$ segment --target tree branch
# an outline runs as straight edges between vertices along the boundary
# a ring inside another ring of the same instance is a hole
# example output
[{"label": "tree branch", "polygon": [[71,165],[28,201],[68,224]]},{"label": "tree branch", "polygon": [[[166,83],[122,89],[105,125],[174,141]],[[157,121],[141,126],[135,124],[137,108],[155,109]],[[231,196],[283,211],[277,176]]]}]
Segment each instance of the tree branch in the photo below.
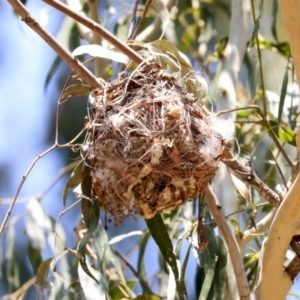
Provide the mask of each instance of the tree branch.
[{"label": "tree branch", "polygon": [[[299,223],[300,201],[300,177],[299,173],[279,208],[271,226],[268,237],[265,244],[265,250],[263,251],[261,276],[260,295],[260,299],[270,299],[275,300],[284,299],[292,286],[292,282],[289,276],[283,267],[287,249],[294,235],[299,233]],[[296,134],[296,138],[298,153],[300,152],[300,130]],[[273,288],[280,285],[280,289],[275,289]]]},{"label": "tree branch", "polygon": [[251,299],[249,287],[245,272],[241,253],[238,245],[236,240],[226,219],[222,213],[222,211],[216,204],[218,200],[215,195],[210,186],[208,186],[205,196],[206,201],[210,211],[211,212],[218,227],[226,243],[231,260],[237,284],[240,299],[244,300]]},{"label": "tree branch", "polygon": [[40,26],[38,22],[31,16],[29,12],[26,8],[20,1],[16,0],[7,0],[14,9],[21,17],[22,21],[23,21],[32,29],[45,40],[45,41],[75,72],[93,88],[98,88],[102,86],[99,81],[82,63],[77,60],[65,49],[60,45],[57,41],[47,30]]},{"label": "tree branch", "polygon": [[[46,3],[72,18],[80,23],[84,25],[100,36],[105,39],[126,55],[133,61],[138,64],[143,63],[143,57],[141,56],[127,45],[120,40],[112,34],[107,30],[97,23],[73,11],[66,5],[56,0],[42,0]],[[13,0],[8,0],[11,1]]]}]

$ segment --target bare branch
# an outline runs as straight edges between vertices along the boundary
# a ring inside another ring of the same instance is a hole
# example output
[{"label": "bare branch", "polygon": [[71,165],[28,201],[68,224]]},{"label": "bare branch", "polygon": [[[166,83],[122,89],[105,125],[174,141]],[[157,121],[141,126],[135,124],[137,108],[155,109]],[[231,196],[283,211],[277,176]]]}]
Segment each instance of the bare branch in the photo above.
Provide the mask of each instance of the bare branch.
[{"label": "bare branch", "polygon": [[[127,45],[120,40],[112,34],[107,30],[97,23],[73,11],[66,5],[56,0],[42,0],[46,3],[52,6],[66,15],[67,15],[80,23],[84,25],[100,36],[105,39],[126,55],[133,61],[138,64],[139,64],[143,61],[143,57],[141,56]],[[11,1],[13,0],[8,0]]]},{"label": "bare branch", "polygon": [[229,150],[225,150],[223,154],[222,162],[225,164],[241,178],[245,181],[270,203],[277,208],[281,202],[279,195],[274,192],[264,183],[260,179],[256,174],[250,162],[249,161],[244,164],[240,163],[233,155]]},{"label": "bare branch", "polygon": [[237,242],[226,219],[222,213],[222,210],[216,204],[218,200],[215,195],[210,186],[206,190],[205,198],[210,211],[211,212],[218,227],[226,243],[231,260],[237,283],[239,295],[241,300],[251,299],[250,294],[249,286],[247,280],[245,272],[242,258],[242,254],[239,249]]},{"label": "bare branch", "polygon": [[47,30],[40,26],[38,22],[31,16],[29,12],[26,8],[20,1],[16,0],[7,0],[15,10],[21,17],[22,21],[23,21],[32,29],[45,40],[46,43],[66,62],[73,70],[77,72],[80,77],[88,83],[91,87],[96,88],[102,87],[97,78],[80,62],[73,57],[68,51],[61,46],[58,42]]}]

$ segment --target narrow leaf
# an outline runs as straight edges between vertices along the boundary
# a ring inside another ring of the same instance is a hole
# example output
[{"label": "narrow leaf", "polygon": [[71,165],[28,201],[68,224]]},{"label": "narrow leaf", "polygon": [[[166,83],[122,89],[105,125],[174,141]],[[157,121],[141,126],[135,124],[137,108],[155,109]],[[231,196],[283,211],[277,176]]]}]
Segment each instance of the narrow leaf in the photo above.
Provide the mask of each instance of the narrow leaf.
[{"label": "narrow leaf", "polygon": [[199,300],[202,300],[209,299],[209,296],[213,282],[214,275],[215,271],[216,261],[216,249],[215,236],[213,230],[205,226],[205,230],[208,241],[207,248],[203,251],[201,252],[200,257],[201,264],[203,264],[204,268],[204,272],[205,276],[201,291],[199,298]]},{"label": "narrow leaf", "polygon": [[90,86],[85,84],[75,84],[69,86],[65,89],[63,94],[62,99],[68,99],[66,98],[71,97],[84,96],[90,94],[91,90],[92,90]]},{"label": "narrow leaf", "polygon": [[145,251],[147,244],[149,240],[150,234],[149,230],[146,230],[143,234],[141,238],[141,240],[139,244],[139,251],[137,263],[137,270],[140,277],[139,280],[144,294],[152,294],[152,292],[147,280],[147,274],[145,270],[145,263],[144,265],[145,259]]},{"label": "narrow leaf", "polygon": [[90,239],[93,238],[93,234],[96,230],[99,222],[99,217],[100,211],[98,203],[95,200],[92,207],[93,209],[93,218],[91,218],[87,232],[79,242],[77,248],[79,259],[80,265],[84,272],[92,278],[99,284],[100,284],[98,280],[96,278],[90,271],[87,264],[85,252],[86,246]]},{"label": "narrow leaf", "polygon": [[288,68],[286,68],[282,84],[281,88],[280,99],[278,113],[278,126],[280,126],[282,114],[285,100],[286,96],[288,81]]},{"label": "narrow leaf", "polygon": [[164,258],[172,270],[174,275],[174,277],[176,284],[176,288],[178,295],[179,299],[183,299],[187,298],[185,286],[181,287],[179,284],[179,271],[177,265],[177,260],[175,255],[173,251],[173,246],[162,218],[161,215],[157,215],[150,219],[145,220],[151,234],[153,238],[160,250]]},{"label": "narrow leaf", "polygon": [[73,51],[73,56],[78,56],[84,54],[89,54],[90,56],[104,58],[112,60],[118,62],[126,64],[130,61],[129,60],[127,56],[117,51],[108,49],[101,46],[92,44],[93,45],[86,45],[80,46]]},{"label": "narrow leaf", "polygon": [[48,274],[51,262],[52,262],[52,258],[50,258],[42,262],[38,268],[37,273],[35,286],[37,290],[37,299],[40,300],[49,299],[50,295],[51,295],[52,285],[48,277]]},{"label": "narrow leaf", "polygon": [[215,269],[215,273],[213,283],[213,296],[212,300],[215,300],[224,299],[225,294],[226,290],[226,279],[227,275],[226,271],[227,257],[227,249],[221,237],[217,236],[215,237],[216,249],[216,255],[217,259]]},{"label": "narrow leaf", "polygon": [[72,188],[76,187],[82,180],[83,176],[83,161],[81,161],[75,168],[71,174],[64,188],[63,193],[63,204],[65,205],[69,190]]},{"label": "narrow leaf", "polygon": [[161,38],[162,38],[165,32],[165,30],[170,20],[170,15],[168,10],[166,6],[162,0],[153,0],[152,3],[156,10],[158,14],[162,21],[162,33],[160,37]]},{"label": "narrow leaf", "polygon": [[[93,276],[94,280],[91,279],[89,273],[88,275],[84,269],[83,269],[81,264],[78,265],[78,274],[79,278],[86,300],[106,300],[106,288],[105,283],[102,276],[100,272],[94,269],[90,266],[88,262],[86,262],[90,273]],[[99,284],[96,283],[98,282]]]}]

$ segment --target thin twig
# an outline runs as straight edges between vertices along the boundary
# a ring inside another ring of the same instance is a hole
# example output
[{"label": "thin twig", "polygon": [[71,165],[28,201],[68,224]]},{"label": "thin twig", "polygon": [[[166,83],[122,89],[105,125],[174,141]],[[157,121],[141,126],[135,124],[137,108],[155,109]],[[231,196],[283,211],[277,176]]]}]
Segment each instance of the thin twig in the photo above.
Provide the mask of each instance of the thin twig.
[{"label": "thin twig", "polygon": [[131,39],[134,40],[139,32],[140,29],[143,23],[149,8],[152,1],[153,0],[147,0],[141,17],[135,29],[133,34],[132,35]]},{"label": "thin twig", "polygon": [[267,115],[267,99],[266,95],[265,90],[264,78],[263,73],[262,58],[260,46],[259,44],[258,31],[260,23],[261,16],[262,10],[262,5],[263,1],[261,0],[259,7],[259,14],[258,18],[256,18],[254,2],[254,0],[251,0],[251,4],[252,10],[253,21],[255,25],[255,39],[257,50],[258,57],[259,63],[259,70],[261,82],[262,95],[263,101],[263,109],[264,113],[263,116],[264,120]]},{"label": "thin twig", "polygon": [[242,255],[239,249],[239,247],[227,221],[222,213],[222,209],[217,206],[218,200],[210,186],[206,190],[205,198],[210,211],[213,216],[218,227],[222,235],[227,246],[228,250],[230,256],[236,278],[239,295],[241,300],[251,299],[249,287],[243,264]]},{"label": "thin twig", "polygon": [[134,6],[133,9],[132,17],[131,22],[128,33],[127,40],[131,40],[135,38],[134,36],[133,38],[134,32],[135,34],[135,29],[137,26],[137,10],[139,2],[139,0],[135,0]]},{"label": "thin twig", "polygon": [[222,159],[223,163],[225,164],[233,171],[242,179],[246,182],[253,188],[270,203],[275,207],[279,207],[281,200],[279,195],[274,192],[264,183],[260,179],[256,174],[250,162],[249,161],[244,164],[238,161],[228,149],[224,151]]},{"label": "thin twig", "polygon": [[275,163],[277,169],[281,178],[286,189],[287,191],[288,189],[287,183],[286,181],[282,171],[279,165],[276,157],[271,149],[270,148],[270,152]]},{"label": "thin twig", "polygon": [[96,88],[102,87],[99,81],[81,62],[77,60],[65,49],[59,44],[57,40],[32,17],[29,12],[26,8],[20,1],[16,0],[7,0],[18,14],[21,16],[22,21],[23,21],[40,36],[44,39],[47,44],[63,59],[73,70],[77,72],[80,77],[88,83],[91,87]]},{"label": "thin twig", "polygon": [[29,174],[37,162],[43,157],[57,147],[54,145],[52,146],[44,152],[36,157],[25,174],[24,174],[20,183],[18,187],[17,191],[5,216],[0,228],[0,237],[2,233],[9,217],[15,204],[19,194]]},{"label": "thin twig", "polygon": [[[120,40],[100,25],[93,21],[73,11],[66,5],[56,0],[42,0],[48,4],[77,21],[90,29],[95,33],[99,35],[105,39],[126,55],[133,61],[138,64],[144,61],[142,56],[141,56],[127,45]],[[13,0],[8,0],[11,1]]]},{"label": "thin twig", "polygon": [[292,171],[293,172],[296,167],[296,165],[289,156],[284,149],[276,135],[273,129],[270,125],[268,121],[264,118],[264,114],[263,113],[259,107],[255,105],[250,105],[250,106],[232,109],[226,110],[221,111],[216,114],[217,116],[225,114],[236,111],[247,110],[252,109],[256,111],[261,118],[260,122],[267,127],[267,131],[270,136],[275,144],[275,145],[280,151],[290,167],[291,167]]}]

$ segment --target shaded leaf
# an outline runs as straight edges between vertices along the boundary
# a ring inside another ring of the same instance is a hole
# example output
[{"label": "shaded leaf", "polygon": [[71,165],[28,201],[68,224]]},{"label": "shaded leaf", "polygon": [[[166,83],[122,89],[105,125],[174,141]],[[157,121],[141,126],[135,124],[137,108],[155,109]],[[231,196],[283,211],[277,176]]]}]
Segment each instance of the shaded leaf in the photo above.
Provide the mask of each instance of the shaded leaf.
[{"label": "shaded leaf", "polygon": [[207,227],[204,227],[205,231],[208,241],[207,248],[203,251],[200,254],[200,261],[204,268],[204,272],[205,276],[201,291],[199,296],[199,300],[212,299],[209,297],[213,282],[213,280],[215,272],[216,260],[216,247],[215,236],[213,230]]},{"label": "shaded leaf", "polygon": [[[115,285],[114,287],[110,289],[110,298],[113,299],[123,299],[127,296],[124,293],[124,288],[123,286],[119,284],[120,285]],[[136,280],[130,280],[126,282],[126,286],[131,289],[133,289],[133,288],[137,282]]]},{"label": "shaded leaf", "polygon": [[82,160],[75,168],[71,174],[71,175],[66,183],[66,184],[63,191],[63,204],[65,205],[69,190],[72,188],[76,187],[82,180],[83,178],[83,167],[84,165]]},{"label": "shaded leaf", "polygon": [[89,54],[90,56],[103,58],[108,59],[125,64],[126,64],[130,61],[129,60],[127,56],[120,52],[105,48],[99,45],[92,44],[90,45],[86,45],[80,46],[73,51],[73,56],[78,56],[84,54]]},{"label": "shaded leaf", "polygon": [[46,77],[45,84],[44,83],[44,88],[46,89],[50,81],[59,67],[62,62],[62,61],[61,57],[57,55],[51,66],[49,71]]},{"label": "shaded leaf", "polygon": [[132,299],[135,300],[160,300],[161,298],[155,295],[143,294],[144,295],[140,295]]},{"label": "shaded leaf", "polygon": [[87,264],[85,252],[86,246],[91,238],[93,238],[93,234],[96,230],[99,222],[99,217],[100,211],[98,203],[94,201],[92,206],[93,212],[92,218],[90,219],[89,226],[87,231],[83,237],[79,242],[77,248],[79,260],[80,265],[84,272],[92,278],[99,284],[100,284],[98,280],[96,278],[90,271]]},{"label": "shaded leaf", "polygon": [[280,99],[278,113],[278,125],[280,126],[282,114],[285,100],[287,91],[288,79],[288,68],[286,68],[282,84],[281,88]]},{"label": "shaded leaf", "polygon": [[213,296],[212,300],[215,300],[224,299],[225,294],[226,290],[226,279],[227,275],[226,271],[227,257],[227,249],[222,238],[218,236],[215,237],[216,251],[216,257],[217,259],[215,268],[215,272],[213,282]]},{"label": "shaded leaf", "polygon": [[28,245],[27,251],[30,262],[33,268],[35,275],[37,272],[38,268],[41,264],[43,260],[41,254],[41,250],[36,248],[29,242]]},{"label": "shaded leaf", "polygon": [[92,89],[89,85],[83,84],[75,84],[69,86],[65,89],[63,94],[62,99],[65,99],[71,97],[84,96],[90,94],[90,93],[92,90]]},{"label": "shaded leaf", "polygon": [[185,286],[183,287],[179,285],[179,272],[177,264],[177,260],[175,255],[173,251],[173,246],[163,221],[161,215],[157,215],[152,218],[145,221],[153,238],[160,250],[164,258],[172,270],[176,284],[176,288],[178,295],[179,299],[186,299],[186,291]]},{"label": "shaded leaf", "polygon": [[276,25],[277,21],[278,7],[278,0],[272,0],[272,4],[271,17],[272,18],[271,25],[271,32],[275,40],[278,41]]}]

